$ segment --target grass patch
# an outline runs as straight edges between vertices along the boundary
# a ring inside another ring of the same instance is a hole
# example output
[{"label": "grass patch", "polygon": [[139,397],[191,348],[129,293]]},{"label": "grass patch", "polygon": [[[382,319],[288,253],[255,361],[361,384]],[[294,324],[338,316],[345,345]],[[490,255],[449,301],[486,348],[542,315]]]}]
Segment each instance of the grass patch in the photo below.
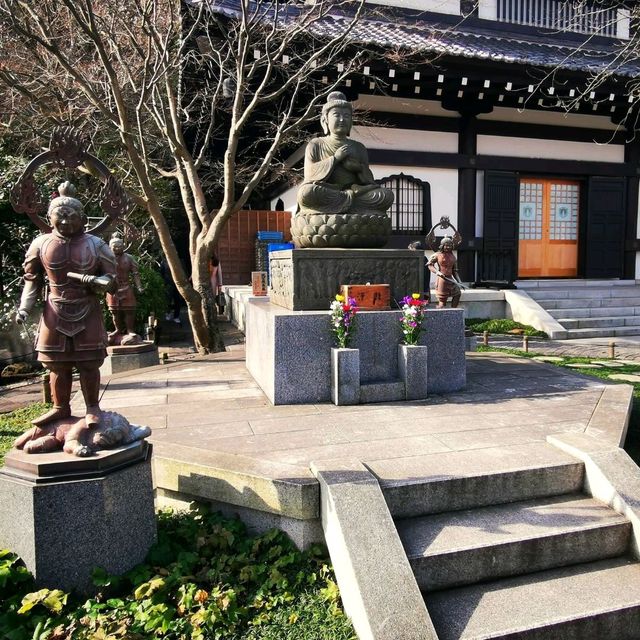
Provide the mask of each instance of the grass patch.
[{"label": "grass patch", "polygon": [[[595,366],[591,368],[569,369],[573,372],[601,379],[613,383],[630,384],[633,388],[633,402],[627,435],[624,448],[636,463],[640,465],[640,383],[629,382],[609,379],[609,375],[613,373],[622,374],[633,374],[640,375],[640,363],[609,367],[605,365]],[[527,358],[532,358],[538,356],[542,356],[546,354],[534,352],[525,352],[519,349],[478,345],[477,352],[497,352]],[[605,364],[609,358],[569,357],[562,356],[562,361],[546,363],[566,368],[567,364],[592,364],[594,360]]]},{"label": "grass patch", "polygon": [[9,413],[0,414],[0,467],[4,462],[4,457],[7,452],[12,446],[16,438],[31,427],[30,421],[43,413],[53,405],[42,403],[35,403],[24,408],[19,409]]},{"label": "grass patch", "polygon": [[523,335],[539,337],[547,337],[547,334],[532,327],[509,319],[477,319],[472,318],[464,320],[466,327],[476,333],[482,333],[486,331],[492,334],[519,335]]},{"label": "grass patch", "polygon": [[158,519],[158,541],[150,551],[145,562],[121,577],[112,577],[98,570],[93,580],[100,590],[96,596],[85,601],[60,591],[46,589],[34,592],[32,579],[20,561],[12,554],[0,551],[0,629],[12,640],[56,638],[61,640],[118,639],[141,640],[157,636],[171,640],[357,640],[352,626],[340,607],[338,588],[325,551],[316,546],[305,552],[299,552],[284,533],[274,530],[257,537],[249,536],[242,522],[197,509],[188,513],[160,512]]}]

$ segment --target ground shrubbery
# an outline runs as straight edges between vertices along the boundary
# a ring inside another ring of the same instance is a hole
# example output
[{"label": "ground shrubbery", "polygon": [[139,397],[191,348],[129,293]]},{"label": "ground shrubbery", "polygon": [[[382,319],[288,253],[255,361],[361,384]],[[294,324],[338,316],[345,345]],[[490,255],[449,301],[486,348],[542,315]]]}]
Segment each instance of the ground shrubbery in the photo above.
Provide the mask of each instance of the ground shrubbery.
[{"label": "ground shrubbery", "polygon": [[543,337],[547,337],[547,333],[537,330],[530,326],[519,323],[509,319],[485,319],[472,318],[464,320],[466,327],[476,333],[483,333],[485,330],[491,334],[503,334],[522,335]]},{"label": "ground shrubbery", "polygon": [[160,513],[158,523],[158,541],[148,555],[146,562],[118,579],[97,570],[94,577],[99,590],[95,597],[85,601],[59,591],[42,590],[34,592],[32,578],[15,555],[0,550],[0,629],[5,640],[114,640],[118,639],[141,640],[157,636],[178,640],[355,640],[353,629],[340,608],[338,588],[324,552],[315,547],[306,552],[299,552],[283,532],[274,530],[257,537],[249,536],[241,522],[199,509],[187,513]]}]

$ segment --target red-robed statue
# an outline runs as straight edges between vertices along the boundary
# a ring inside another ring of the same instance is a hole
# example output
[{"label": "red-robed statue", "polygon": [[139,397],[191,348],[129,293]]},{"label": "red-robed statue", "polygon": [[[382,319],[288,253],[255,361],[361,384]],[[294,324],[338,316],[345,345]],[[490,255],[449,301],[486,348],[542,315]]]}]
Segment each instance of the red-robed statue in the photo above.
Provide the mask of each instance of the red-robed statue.
[{"label": "red-robed statue", "polygon": [[81,202],[75,198],[75,188],[68,181],[59,186],[59,196],[51,201],[48,210],[52,231],[36,238],[28,249],[24,263],[25,283],[16,320],[20,323],[26,320],[46,279],[48,291],[36,337],[35,347],[39,360],[50,372],[51,388],[54,408],[32,421],[34,425],[39,426],[71,416],[70,402],[73,368],[77,366],[86,407],[85,425],[90,428],[100,423],[99,391],[100,383],[100,368],[106,355],[107,336],[97,293],[112,292],[117,288],[115,255],[103,240],[84,231],[87,219]]}]

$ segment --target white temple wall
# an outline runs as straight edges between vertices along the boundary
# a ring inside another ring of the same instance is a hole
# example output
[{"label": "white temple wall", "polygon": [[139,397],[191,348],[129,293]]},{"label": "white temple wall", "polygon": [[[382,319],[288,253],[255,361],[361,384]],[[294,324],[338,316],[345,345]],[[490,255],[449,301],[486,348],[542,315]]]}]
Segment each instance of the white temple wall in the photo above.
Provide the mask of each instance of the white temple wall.
[{"label": "white temple wall", "polygon": [[601,162],[624,163],[624,145],[600,144],[584,142],[573,142],[561,140],[536,139],[485,135],[478,135],[477,150],[478,155],[505,156],[531,158],[575,160]]},{"label": "white temple wall", "polygon": [[380,127],[365,127],[357,126],[352,129],[351,138],[360,141],[368,150],[379,149],[457,153],[458,149],[458,135],[454,132],[423,131]]},{"label": "white temple wall", "polygon": [[374,4],[383,5],[389,7],[396,7],[441,13],[456,15],[460,15],[460,0],[367,0],[367,4]]}]

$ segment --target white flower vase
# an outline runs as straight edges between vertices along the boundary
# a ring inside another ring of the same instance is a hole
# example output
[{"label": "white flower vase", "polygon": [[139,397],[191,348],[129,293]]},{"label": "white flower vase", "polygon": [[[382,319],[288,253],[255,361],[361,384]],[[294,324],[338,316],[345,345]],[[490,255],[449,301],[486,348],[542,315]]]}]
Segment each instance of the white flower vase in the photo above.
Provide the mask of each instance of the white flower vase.
[{"label": "white flower vase", "polygon": [[360,354],[359,349],[345,348],[331,348],[331,395],[333,403],[337,405],[350,405],[359,404],[360,400]]},{"label": "white flower vase", "polygon": [[428,352],[426,346],[418,345],[406,345],[402,344],[398,346],[398,372],[400,380],[405,384],[405,400],[421,400],[427,398],[427,392]]}]

